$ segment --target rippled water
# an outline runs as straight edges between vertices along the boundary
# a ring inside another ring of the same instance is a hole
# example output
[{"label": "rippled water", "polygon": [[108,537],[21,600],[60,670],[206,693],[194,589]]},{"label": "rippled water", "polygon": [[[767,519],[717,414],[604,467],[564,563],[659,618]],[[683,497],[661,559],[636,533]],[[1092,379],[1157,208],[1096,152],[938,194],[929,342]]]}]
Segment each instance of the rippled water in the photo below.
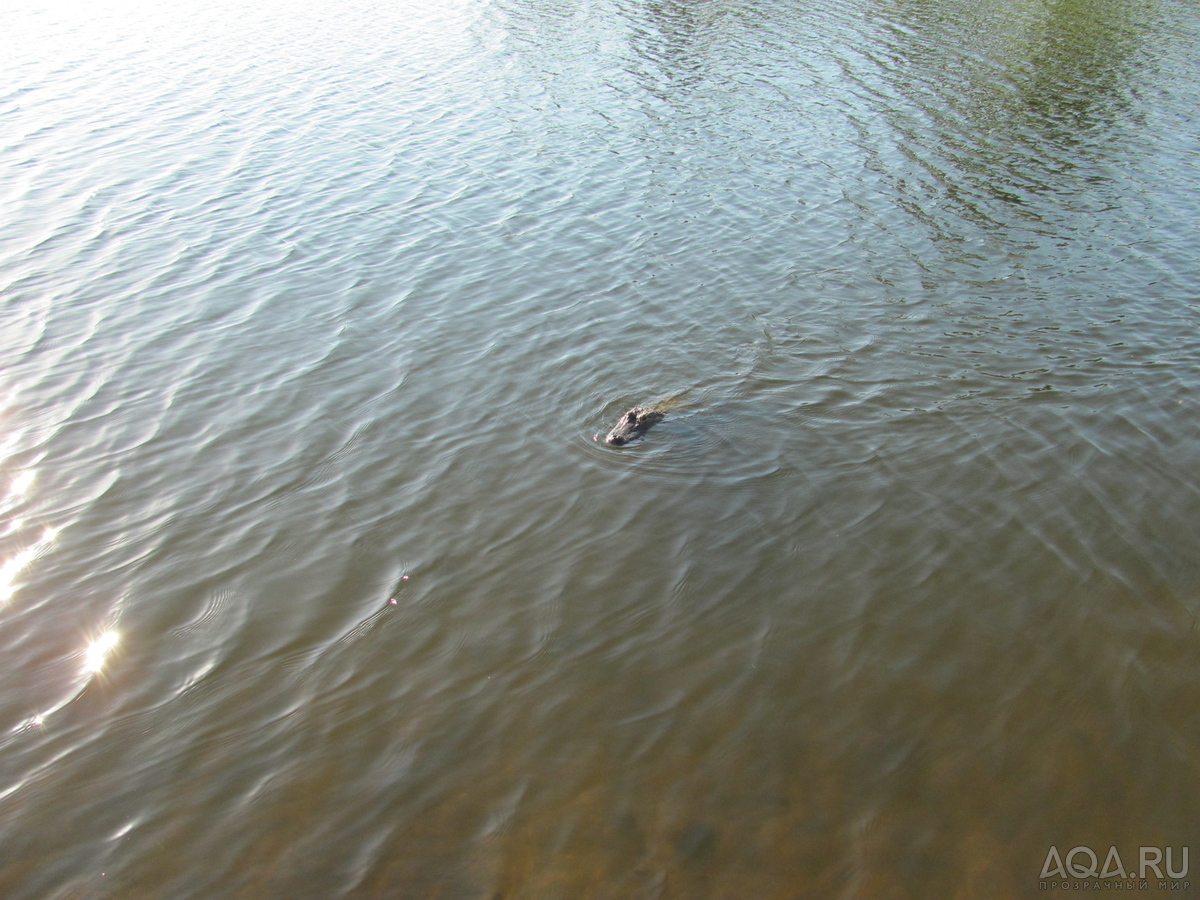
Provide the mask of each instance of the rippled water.
[{"label": "rippled water", "polygon": [[[1131,876],[1143,845],[1179,850],[1195,840],[1200,779],[1200,423],[1200,12],[1182,0],[813,0],[517,0],[271,5],[256,3],[8,7],[0,64],[0,659],[0,894],[6,898],[740,898],[1019,897],[1036,895],[1049,847],[1117,848]],[[642,441],[617,450],[595,440],[628,406],[658,403],[667,415]]]}]

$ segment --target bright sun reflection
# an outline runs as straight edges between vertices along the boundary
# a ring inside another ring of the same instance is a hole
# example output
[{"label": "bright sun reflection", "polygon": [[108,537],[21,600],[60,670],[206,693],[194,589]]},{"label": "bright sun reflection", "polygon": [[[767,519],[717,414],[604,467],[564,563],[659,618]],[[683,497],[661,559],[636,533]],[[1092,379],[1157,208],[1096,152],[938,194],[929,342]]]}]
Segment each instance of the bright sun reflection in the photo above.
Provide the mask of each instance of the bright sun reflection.
[{"label": "bright sun reflection", "polygon": [[26,470],[19,473],[11,479],[10,494],[18,496],[22,496],[27,493],[35,478],[35,472],[32,470]]},{"label": "bright sun reflection", "polygon": [[[6,513],[22,502],[26,497],[35,480],[36,474],[33,469],[26,469],[13,474],[9,481],[9,489],[0,502],[0,511]],[[9,532],[15,531],[15,527],[10,521]],[[19,521],[14,519],[13,522]]]},{"label": "bright sun reflection", "polygon": [[55,540],[59,530],[55,528],[46,528],[41,537],[37,542],[17,552],[14,556],[0,564],[0,603],[7,602],[16,590],[16,579],[20,572],[47,549]]},{"label": "bright sun reflection", "polygon": [[101,672],[108,656],[118,643],[120,637],[116,631],[110,629],[103,632],[89,643],[84,655],[84,672],[91,674]]}]

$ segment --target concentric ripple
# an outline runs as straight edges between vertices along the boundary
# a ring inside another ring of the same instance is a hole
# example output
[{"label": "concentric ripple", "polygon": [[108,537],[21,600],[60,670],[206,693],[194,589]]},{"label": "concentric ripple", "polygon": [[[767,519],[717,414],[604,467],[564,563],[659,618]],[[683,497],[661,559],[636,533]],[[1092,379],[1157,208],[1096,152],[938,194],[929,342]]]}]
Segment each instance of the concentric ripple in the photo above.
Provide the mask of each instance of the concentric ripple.
[{"label": "concentric ripple", "polygon": [[[1194,826],[1200,514],[1198,384],[1200,14],[1186,2],[582,2],[246,3],[64,3],[7,11],[0,75],[0,604],[0,897],[11,898],[944,897],[1033,895],[1050,847],[1117,847],[1129,866],[1143,846],[1186,847]],[[601,437],[632,405],[660,405],[667,415],[638,442],[611,448]]]}]

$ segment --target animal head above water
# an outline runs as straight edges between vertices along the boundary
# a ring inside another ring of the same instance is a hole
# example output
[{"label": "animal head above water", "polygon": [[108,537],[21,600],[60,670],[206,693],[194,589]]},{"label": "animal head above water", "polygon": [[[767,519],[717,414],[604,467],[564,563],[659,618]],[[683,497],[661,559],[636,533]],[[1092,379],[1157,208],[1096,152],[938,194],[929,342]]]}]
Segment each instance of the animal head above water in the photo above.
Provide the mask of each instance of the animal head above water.
[{"label": "animal head above water", "polygon": [[618,423],[605,438],[605,443],[616,446],[621,446],[640,437],[654,424],[664,418],[664,414],[657,410],[644,407],[634,407],[624,414]]}]

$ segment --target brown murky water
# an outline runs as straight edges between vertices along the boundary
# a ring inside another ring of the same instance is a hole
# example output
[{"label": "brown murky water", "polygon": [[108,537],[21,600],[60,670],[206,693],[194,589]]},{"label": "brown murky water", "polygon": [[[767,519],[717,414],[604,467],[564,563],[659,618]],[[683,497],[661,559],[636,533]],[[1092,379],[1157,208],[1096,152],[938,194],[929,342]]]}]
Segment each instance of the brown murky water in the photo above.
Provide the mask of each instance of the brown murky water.
[{"label": "brown murky water", "polygon": [[[1200,12],[1184,2],[566,2],[458,0],[435,4],[91,6],[9,11],[0,103],[0,651],[0,894],[6,898],[1008,898],[1062,894],[1050,848],[1092,887],[1200,897],[1192,865],[1200,790],[1200,442],[1196,390],[1200,382]],[[671,401],[645,440],[617,449],[592,440],[631,405]],[[1159,879],[1140,848],[1170,851]]]}]

